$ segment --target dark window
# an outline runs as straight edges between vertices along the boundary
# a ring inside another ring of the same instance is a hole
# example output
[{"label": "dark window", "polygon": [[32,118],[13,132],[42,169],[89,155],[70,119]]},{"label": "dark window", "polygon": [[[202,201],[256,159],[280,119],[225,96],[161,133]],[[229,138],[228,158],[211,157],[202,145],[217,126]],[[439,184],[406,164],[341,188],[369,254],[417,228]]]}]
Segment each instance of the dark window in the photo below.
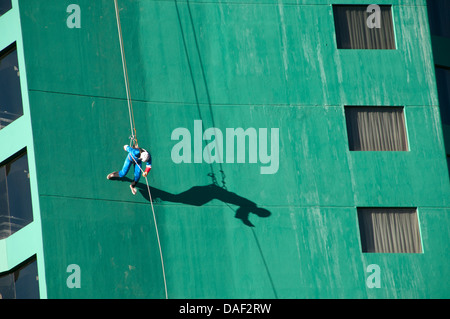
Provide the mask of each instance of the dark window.
[{"label": "dark window", "polygon": [[450,173],[450,155],[447,154],[447,164],[448,170]]},{"label": "dark window", "polygon": [[36,257],[32,257],[14,269],[6,273],[0,275],[0,299],[39,299],[38,275]]},{"label": "dark window", "polygon": [[408,151],[408,146],[404,116],[403,107],[359,107],[347,106],[345,109],[349,147],[351,151]]},{"label": "dark window", "polygon": [[12,9],[12,5],[11,0],[0,0],[0,16],[2,15],[11,9]]},{"label": "dark window", "polygon": [[440,111],[442,123],[447,124],[445,125],[450,125],[450,69],[442,68],[437,66],[435,69],[436,76],[436,80],[438,92],[439,100]]},{"label": "dark window", "polygon": [[[385,5],[375,6],[379,9],[379,15],[375,15],[375,11],[370,10],[368,5],[333,5],[333,9],[336,33],[337,47],[340,49],[395,49],[395,37],[391,9],[391,5]],[[378,20],[378,25],[371,24]]]},{"label": "dark window", "polygon": [[15,43],[0,52],[0,129],[6,126],[23,114],[21,90],[20,85],[20,74],[18,66],[17,52]]},{"label": "dark window", "polygon": [[417,212],[416,208],[358,208],[358,216],[360,233],[361,239],[362,251],[369,253],[421,253],[422,249]]},{"label": "dark window", "polygon": [[428,12],[429,21],[430,25],[430,33],[433,35],[448,37],[450,38],[450,0],[427,0]]},{"label": "dark window", "polygon": [[26,152],[22,152],[0,165],[0,239],[7,237],[29,224],[33,219],[29,178],[29,173],[27,156]]}]

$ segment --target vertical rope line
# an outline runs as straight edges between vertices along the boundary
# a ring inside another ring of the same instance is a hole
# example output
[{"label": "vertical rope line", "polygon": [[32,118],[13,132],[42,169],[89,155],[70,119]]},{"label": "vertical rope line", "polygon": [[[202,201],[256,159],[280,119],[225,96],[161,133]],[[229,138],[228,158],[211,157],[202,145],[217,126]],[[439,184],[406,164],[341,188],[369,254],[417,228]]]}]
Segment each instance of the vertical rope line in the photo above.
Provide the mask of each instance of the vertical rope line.
[{"label": "vertical rope line", "polygon": [[114,0],[115,6],[116,19],[118,32],[120,46],[123,71],[126,93],[128,107],[130,124],[131,135],[130,146],[133,141],[133,139],[137,141],[135,125],[133,110],[132,105],[130,89],[125,54],[123,42],[122,32],[120,20],[119,10],[117,0]]},{"label": "vertical rope line", "polygon": [[[133,141],[137,141],[135,124],[130,92],[129,81],[126,63],[123,41],[122,33],[119,14],[119,10],[117,0],[114,0],[115,6],[116,17],[120,46],[125,85],[127,97],[127,101],[129,114],[130,122],[131,135],[130,146]],[[165,298],[168,299],[168,293],[166,280],[165,269],[162,251],[158,228],[156,217],[149,185],[147,177],[145,177],[150,202],[152,211],[153,217],[157,238],[160,256],[164,283],[165,294]],[[141,167],[132,156],[130,156],[138,167],[139,167],[142,173],[144,172]]]},{"label": "vertical rope line", "polygon": [[[208,85],[202,57],[200,50],[200,46],[198,40],[196,29],[194,24],[193,17],[189,0],[185,0],[187,1],[187,7],[189,15],[189,18],[192,30],[197,55],[199,60],[201,73],[202,77],[208,105],[213,127],[214,129],[214,135],[216,132],[216,125],[213,111],[212,107],[212,103]],[[222,161],[219,161],[220,172],[222,176],[222,188],[226,189],[225,180],[225,174],[223,168]],[[218,153],[219,158],[223,160],[223,155],[217,147],[215,151]],[[176,5],[177,7],[177,0],[175,0]],[[214,171],[212,173],[215,177]],[[211,162],[211,167],[213,167]],[[180,25],[181,27],[181,20]],[[177,9],[178,11],[178,6]]]},{"label": "vertical rope line", "polygon": [[165,298],[168,299],[168,293],[166,280],[165,269],[162,251],[161,245],[158,228],[156,219],[156,215],[155,213],[150,190],[147,177],[145,177],[150,202],[154,221],[157,238],[159,248],[161,263],[163,276],[165,292]]},{"label": "vertical rope line", "polygon": [[[147,188],[150,202],[154,221],[157,238],[159,248],[161,263],[164,282],[165,292],[165,296],[167,300],[168,298],[167,284],[166,282],[165,269],[163,257],[161,244],[159,234],[156,218],[156,216],[154,208],[150,189],[147,177],[144,177],[146,181]],[[138,164],[131,154],[130,155],[130,156],[135,163],[135,165],[139,165],[138,166],[141,171],[141,173],[144,173],[141,166]]]}]

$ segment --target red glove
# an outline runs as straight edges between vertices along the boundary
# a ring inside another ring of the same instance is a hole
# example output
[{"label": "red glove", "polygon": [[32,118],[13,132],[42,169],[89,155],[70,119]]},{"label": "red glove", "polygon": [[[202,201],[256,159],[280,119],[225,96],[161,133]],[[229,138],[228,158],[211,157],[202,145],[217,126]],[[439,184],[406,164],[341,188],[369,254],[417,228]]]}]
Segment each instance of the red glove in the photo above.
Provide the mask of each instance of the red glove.
[{"label": "red glove", "polygon": [[146,177],[150,171],[151,170],[151,166],[147,166],[143,174],[144,177]]}]

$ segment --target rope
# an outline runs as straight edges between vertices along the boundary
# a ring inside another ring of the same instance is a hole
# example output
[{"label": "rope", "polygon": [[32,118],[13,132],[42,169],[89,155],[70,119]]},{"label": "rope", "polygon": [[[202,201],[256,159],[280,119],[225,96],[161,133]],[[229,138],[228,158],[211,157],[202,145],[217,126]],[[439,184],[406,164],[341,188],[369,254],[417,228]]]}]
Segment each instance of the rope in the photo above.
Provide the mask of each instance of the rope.
[{"label": "rope", "polygon": [[127,101],[129,114],[130,124],[131,135],[130,136],[130,145],[131,147],[133,142],[137,145],[137,137],[135,125],[134,116],[132,105],[130,89],[125,54],[123,42],[122,32],[120,20],[119,11],[117,0],[114,0],[116,17],[118,32],[120,46],[121,52],[121,56],[123,69],[124,79],[126,91]]},{"label": "rope", "polygon": [[155,213],[150,190],[147,177],[145,177],[150,202],[154,221],[157,238],[159,249],[160,256],[162,269],[164,283],[165,293],[165,298],[168,299],[168,293],[166,279],[164,263],[161,245],[158,229],[156,218],[156,214]]},{"label": "rope", "polygon": [[[204,87],[206,94],[207,101],[212,122],[212,125],[215,131],[216,126],[215,121],[210,94],[203,65],[204,65],[202,57],[200,52],[199,45],[197,38],[197,35],[193,20],[192,14],[189,1],[187,1],[187,7],[193,36],[197,54],[200,65],[201,73]],[[193,69],[192,65],[190,61],[191,60],[190,55],[188,51],[188,46],[182,22],[181,21],[181,16],[179,8],[178,2],[179,1],[175,0],[175,7],[183,44],[184,50],[188,64],[189,71],[192,83],[197,107],[200,118],[202,121],[204,120],[201,112],[199,99],[198,94],[198,86],[196,83]],[[209,162],[211,173],[208,173],[208,176],[212,178],[212,182],[214,185],[218,185],[213,163]],[[225,174],[223,168],[222,163],[219,162],[220,171],[222,178],[222,188],[226,190],[227,188],[225,180]],[[209,145],[205,140],[205,147],[209,149]],[[204,133],[203,125],[202,127],[202,132]],[[222,157],[222,154],[219,154],[219,157]]]},{"label": "rope", "polygon": [[[130,138],[130,147],[133,143],[137,146],[137,136],[136,131],[133,111],[130,90],[128,74],[127,70],[125,54],[123,42],[122,31],[120,22],[119,11],[117,0],[114,0],[118,33],[121,51],[122,64],[123,68],[124,78],[126,91],[131,133]],[[146,183],[154,221],[155,228],[157,237],[161,262],[165,293],[165,298],[168,299],[168,294],[165,271],[164,263],[161,245],[156,217],[149,185],[147,177],[145,176]],[[139,168],[143,174],[144,172],[141,167],[132,156],[130,156]]]},{"label": "rope", "polygon": [[[160,239],[158,229],[155,212],[152,199],[150,188],[147,177],[145,176],[144,176],[146,183],[150,202],[154,221],[157,238],[159,249],[162,268],[163,278],[164,279],[165,295],[166,299],[168,299],[167,283],[166,282],[165,270],[163,257]],[[144,173],[141,166],[138,164],[131,154],[130,155],[130,156],[141,171],[141,173]]]}]

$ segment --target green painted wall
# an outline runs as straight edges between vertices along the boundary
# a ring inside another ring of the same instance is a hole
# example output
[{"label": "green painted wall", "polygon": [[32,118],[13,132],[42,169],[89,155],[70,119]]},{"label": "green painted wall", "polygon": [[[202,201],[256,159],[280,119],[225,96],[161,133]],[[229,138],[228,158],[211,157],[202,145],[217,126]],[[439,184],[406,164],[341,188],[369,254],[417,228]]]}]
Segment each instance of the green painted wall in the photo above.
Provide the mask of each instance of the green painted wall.
[{"label": "green painted wall", "polygon": [[[134,112],[140,145],[152,149],[153,168],[149,179],[154,197],[166,193],[176,194],[213,182],[207,173],[214,172],[220,184],[222,168],[229,193],[198,187],[185,196],[170,196],[154,204],[165,262],[169,298],[449,298],[448,240],[449,236],[450,187],[438,106],[431,46],[425,1],[401,1],[393,7],[397,51],[337,50],[331,1],[139,1],[119,1]],[[105,175],[122,167],[125,156],[121,145],[128,143],[129,123],[113,1],[78,0],[81,10],[81,29],[68,29],[66,7],[74,1],[47,0],[40,6],[29,0],[20,0],[20,8],[36,158],[45,260],[48,298],[164,298],[164,288],[153,219],[144,183],[136,197],[129,192],[128,182],[108,181]],[[276,175],[260,175],[260,163],[176,164],[171,160],[172,130],[182,126],[193,132],[195,120],[202,120],[205,128],[280,128],[280,164]],[[395,206],[418,207],[423,247],[423,254],[361,254],[356,206]],[[343,105],[404,105],[410,152],[349,152]],[[244,204],[246,199],[271,212],[266,219],[250,213],[251,228],[235,217],[236,203]],[[379,290],[366,288],[367,265],[380,264],[382,285]],[[81,269],[81,289],[69,289],[66,284],[68,264],[78,264]],[[215,196],[219,197],[197,207],[196,202]],[[372,3],[364,0],[344,3]]]}]

